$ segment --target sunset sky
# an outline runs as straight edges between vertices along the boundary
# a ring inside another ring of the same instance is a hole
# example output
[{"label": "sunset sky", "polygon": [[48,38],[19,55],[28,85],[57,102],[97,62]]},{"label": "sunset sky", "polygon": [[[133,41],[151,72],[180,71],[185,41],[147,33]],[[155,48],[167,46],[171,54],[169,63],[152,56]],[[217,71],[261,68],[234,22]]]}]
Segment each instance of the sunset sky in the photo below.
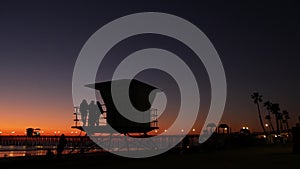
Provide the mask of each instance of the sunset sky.
[{"label": "sunset sky", "polygon": [[[107,23],[122,16],[138,12],[147,12],[152,11],[169,13],[184,18],[199,27],[208,37],[218,52],[226,73],[228,94],[224,113],[220,123],[226,123],[231,126],[233,131],[237,131],[243,126],[247,126],[253,131],[261,131],[256,108],[250,97],[253,91],[259,91],[263,96],[264,101],[269,100],[275,103],[279,103],[282,110],[287,109],[291,115],[290,126],[294,126],[300,114],[299,102],[300,86],[299,52],[300,40],[299,3],[275,1],[249,1],[245,2],[233,1],[220,2],[216,1],[205,2],[176,0],[168,1],[109,1],[105,2],[97,1],[70,0],[58,1],[13,1],[4,0],[0,2],[0,118],[0,131],[8,133],[14,131],[21,133],[28,127],[39,128],[49,133],[56,131],[70,134],[73,123],[72,76],[75,63],[81,49],[84,44],[93,33]],[[160,47],[174,52],[184,58],[192,67],[196,76],[201,79],[199,86],[201,97],[201,104],[200,113],[207,113],[209,105],[209,82],[204,68],[200,61],[186,58],[194,54],[185,46],[171,38],[155,35],[142,35],[126,39],[119,43],[107,54],[105,68],[98,70],[99,78],[107,79],[111,78],[111,72],[118,62],[132,52],[148,47]],[[145,72],[145,76],[166,87],[169,82],[166,75],[157,76],[154,72]],[[160,123],[161,130],[165,129],[175,117],[172,113],[172,109],[177,109],[171,106]],[[198,132],[203,124],[204,116],[199,115],[199,119],[194,126]],[[264,117],[266,113],[265,108],[262,107]],[[165,80],[159,81],[160,77]]]}]

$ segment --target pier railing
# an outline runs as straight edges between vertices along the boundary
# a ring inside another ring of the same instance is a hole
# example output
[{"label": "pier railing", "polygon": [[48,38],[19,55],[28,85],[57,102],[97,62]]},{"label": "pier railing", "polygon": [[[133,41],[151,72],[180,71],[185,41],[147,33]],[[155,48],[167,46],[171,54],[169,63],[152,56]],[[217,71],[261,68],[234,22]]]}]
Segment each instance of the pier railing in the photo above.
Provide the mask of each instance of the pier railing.
[{"label": "pier railing", "polygon": [[[0,145],[3,146],[43,146],[47,147],[52,146],[57,146],[59,141],[60,136],[41,136],[37,137],[17,136],[0,136]],[[66,138],[68,142],[68,147],[73,147],[79,144],[80,143],[84,145],[85,146],[92,145],[93,143],[93,141],[88,138],[90,137],[80,136],[66,136]]]}]

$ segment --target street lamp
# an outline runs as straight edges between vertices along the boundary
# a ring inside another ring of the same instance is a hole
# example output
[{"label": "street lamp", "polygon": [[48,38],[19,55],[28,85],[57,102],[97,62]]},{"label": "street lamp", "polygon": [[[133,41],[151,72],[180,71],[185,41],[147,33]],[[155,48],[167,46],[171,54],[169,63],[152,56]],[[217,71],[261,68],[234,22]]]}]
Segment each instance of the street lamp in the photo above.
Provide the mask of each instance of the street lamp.
[{"label": "street lamp", "polygon": [[265,127],[270,129],[269,130],[270,134],[271,132],[271,128],[269,128],[269,123],[268,125],[266,122]]}]

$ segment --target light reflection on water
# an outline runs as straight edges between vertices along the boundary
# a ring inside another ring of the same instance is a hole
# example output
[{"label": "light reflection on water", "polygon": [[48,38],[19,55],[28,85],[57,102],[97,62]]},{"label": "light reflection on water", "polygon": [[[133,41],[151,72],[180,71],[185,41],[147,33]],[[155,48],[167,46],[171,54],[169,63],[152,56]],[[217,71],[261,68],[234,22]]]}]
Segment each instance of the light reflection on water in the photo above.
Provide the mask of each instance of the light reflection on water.
[{"label": "light reflection on water", "polygon": [[[56,153],[55,146],[47,146],[49,147],[43,146],[29,146],[31,147],[25,146],[1,146],[0,144],[0,158],[6,157],[10,157],[27,156],[32,156],[41,155],[45,155],[47,151],[47,149],[51,149],[53,153]],[[71,149],[66,149],[66,151],[64,151],[64,155],[65,154],[71,151],[69,150]]]}]

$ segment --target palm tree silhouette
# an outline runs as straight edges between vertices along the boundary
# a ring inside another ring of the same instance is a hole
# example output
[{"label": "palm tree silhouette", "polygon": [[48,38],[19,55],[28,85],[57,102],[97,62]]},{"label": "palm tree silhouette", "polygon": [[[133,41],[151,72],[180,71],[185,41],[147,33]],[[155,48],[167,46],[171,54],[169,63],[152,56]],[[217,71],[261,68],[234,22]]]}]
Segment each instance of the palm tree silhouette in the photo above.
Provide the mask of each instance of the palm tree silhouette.
[{"label": "palm tree silhouette", "polygon": [[256,103],[257,107],[259,118],[260,123],[262,128],[265,135],[267,135],[262,119],[261,114],[259,103],[263,102],[262,101],[262,95],[259,94],[259,92],[254,92],[251,96],[252,100],[253,99],[255,105]]},{"label": "palm tree silhouette", "polygon": [[266,101],[265,103],[264,101],[264,107],[266,107],[268,113],[265,118],[267,119],[270,126],[272,130],[272,133],[276,133],[275,132],[272,122],[270,112],[271,114],[271,109],[272,103],[270,101]]},{"label": "palm tree silhouette", "polygon": [[279,124],[280,116],[281,113],[279,112],[280,110],[279,104],[277,103],[273,103],[271,106],[271,112],[275,115],[276,123],[277,134],[281,133],[280,132]]},{"label": "palm tree silhouette", "polygon": [[284,123],[286,127],[286,131],[290,130],[289,129],[288,120],[290,119],[289,112],[287,110],[283,110],[282,113],[284,117],[283,122]]}]

